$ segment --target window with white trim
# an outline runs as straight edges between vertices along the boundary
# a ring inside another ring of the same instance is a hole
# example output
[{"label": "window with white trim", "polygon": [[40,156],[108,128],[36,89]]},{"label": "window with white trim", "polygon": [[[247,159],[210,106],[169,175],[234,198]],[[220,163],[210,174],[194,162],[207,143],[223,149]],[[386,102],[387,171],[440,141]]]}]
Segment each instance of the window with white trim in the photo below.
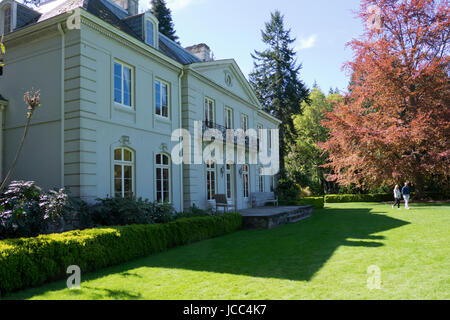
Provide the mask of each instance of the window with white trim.
[{"label": "window with white trim", "polygon": [[10,33],[12,30],[12,10],[11,5],[7,5],[3,7],[3,19],[4,23],[3,28],[3,33],[6,34]]},{"label": "window with white trim", "polygon": [[259,146],[262,135],[263,126],[260,124],[258,124],[257,127],[257,150],[259,153]]},{"label": "window with white trim", "polygon": [[214,127],[215,117],[215,101],[209,98],[205,98],[205,122],[207,127],[212,128]]},{"label": "window with white trim", "polygon": [[167,82],[160,80],[155,80],[155,114],[165,118],[169,118],[169,107],[170,109],[169,100],[169,85]]},{"label": "window with white trim", "polygon": [[268,150],[271,151],[272,147],[272,133],[271,129],[269,129],[267,130],[268,134],[267,132],[268,146]]},{"label": "window with white trim", "polygon": [[132,107],[133,103],[133,98],[134,82],[133,84],[134,71],[133,67],[130,66],[118,61],[114,61],[114,100],[115,102],[128,107]]},{"label": "window with white trim", "polygon": [[248,129],[248,116],[243,114],[241,116],[241,128],[245,133]]},{"label": "window with white trim", "polygon": [[233,110],[231,108],[227,107],[225,109],[225,128],[228,129],[233,129]]},{"label": "window with white trim", "polygon": [[263,169],[264,168],[259,168],[258,172],[259,184],[259,192],[264,192],[264,175],[262,175]]},{"label": "window with white trim", "polygon": [[134,193],[134,172],[135,170],[134,153],[133,151],[127,148],[121,148],[114,149],[114,196],[116,197],[131,198]]},{"label": "window with white trim", "polygon": [[157,202],[162,203],[171,203],[171,172],[170,173],[171,164],[169,156],[165,154],[157,154],[156,157],[156,198]]},{"label": "window with white trim", "polygon": [[206,172],[207,178],[206,176],[207,186],[207,201],[214,200],[215,195],[216,183],[216,167],[214,161],[210,160],[206,160]]},{"label": "window with white trim", "polygon": [[249,169],[248,165],[242,165],[242,170],[243,188],[243,197],[245,198],[249,198]]},{"label": "window with white trim", "polygon": [[270,179],[270,190],[271,192],[275,192],[275,177],[273,174]]},{"label": "window with white trim", "polygon": [[145,40],[146,44],[150,45],[150,46],[154,47],[154,31],[155,27],[153,23],[149,20],[146,20],[146,33]]}]

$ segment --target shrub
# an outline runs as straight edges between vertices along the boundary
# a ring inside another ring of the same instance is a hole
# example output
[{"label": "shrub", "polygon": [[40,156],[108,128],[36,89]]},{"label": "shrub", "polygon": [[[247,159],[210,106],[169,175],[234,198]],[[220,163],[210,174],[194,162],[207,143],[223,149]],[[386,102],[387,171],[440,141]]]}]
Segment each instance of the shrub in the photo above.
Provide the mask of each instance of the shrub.
[{"label": "shrub", "polygon": [[[86,214],[90,214],[93,225],[111,226],[120,225],[142,224],[161,223],[166,223],[173,220],[175,215],[175,211],[171,204],[162,204],[155,202],[150,202],[149,200],[140,198],[125,198],[118,197],[114,198],[99,199],[99,203],[93,206]],[[84,217],[85,222],[89,222],[89,217]]]},{"label": "shrub", "polygon": [[324,208],[324,198],[322,197],[308,197],[298,200],[280,201],[280,205],[291,205],[295,206],[312,205],[315,207],[313,208],[319,209]]},{"label": "shrub", "polygon": [[198,208],[195,204],[192,206],[187,210],[183,212],[176,213],[174,219],[188,218],[197,217],[213,216],[218,214],[214,212],[212,208],[205,210]]},{"label": "shrub", "polygon": [[64,215],[69,211],[69,198],[67,194],[64,190],[44,192],[31,181],[13,181],[5,192],[0,196],[0,239],[19,237],[29,237],[48,232],[50,228],[56,224],[62,224]]},{"label": "shrub", "polygon": [[242,224],[242,216],[237,213],[228,213],[223,215],[211,217],[201,217],[186,219],[181,219],[164,224],[134,225],[94,229],[78,230],[59,234],[43,235],[33,238],[25,238],[0,241],[0,295],[21,289],[42,284],[49,281],[65,278],[67,267],[71,265],[78,265],[84,273],[96,270],[162,251],[177,246],[230,233],[241,228]]},{"label": "shrub", "polygon": [[393,200],[393,194],[389,193],[383,193],[379,194],[350,194],[328,195],[325,196],[325,203],[337,203],[360,202],[385,202]]}]

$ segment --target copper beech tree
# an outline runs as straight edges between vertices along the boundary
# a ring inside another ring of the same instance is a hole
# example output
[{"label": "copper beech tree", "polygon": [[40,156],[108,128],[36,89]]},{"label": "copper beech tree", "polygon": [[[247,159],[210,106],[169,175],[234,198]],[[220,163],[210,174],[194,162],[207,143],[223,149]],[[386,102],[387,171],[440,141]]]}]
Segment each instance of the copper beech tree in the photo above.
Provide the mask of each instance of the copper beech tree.
[{"label": "copper beech tree", "polygon": [[450,153],[450,82],[449,78],[450,10],[449,1],[419,0],[363,0],[359,13],[360,18],[365,22],[372,20],[374,14],[378,14],[378,26],[369,24],[361,40],[354,39],[348,44],[354,52],[354,60],[343,66],[352,76],[349,91],[343,102],[332,111],[327,113],[323,124],[330,129],[329,140],[320,146],[329,153],[329,163],[324,165],[332,170],[327,179],[345,185],[354,185],[365,189],[408,181],[412,183],[419,194],[423,191],[423,186],[430,181],[439,182],[443,186],[448,186],[450,163],[449,159]]}]

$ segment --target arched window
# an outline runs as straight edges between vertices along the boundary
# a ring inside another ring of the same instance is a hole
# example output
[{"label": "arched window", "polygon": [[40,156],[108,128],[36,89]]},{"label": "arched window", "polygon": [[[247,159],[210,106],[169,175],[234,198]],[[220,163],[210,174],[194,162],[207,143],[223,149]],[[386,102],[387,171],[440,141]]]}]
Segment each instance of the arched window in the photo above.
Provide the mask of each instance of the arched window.
[{"label": "arched window", "polygon": [[209,201],[214,200],[215,196],[215,192],[216,186],[215,187],[216,181],[216,167],[214,161],[210,160],[206,160],[206,170],[207,178],[206,176],[207,186],[207,200]]},{"label": "arched window", "polygon": [[171,189],[170,180],[171,182],[170,173],[170,165],[171,167],[169,155],[164,154],[157,154],[156,157],[156,200],[161,203],[171,203]]},{"label": "arched window", "polygon": [[11,32],[12,30],[11,31],[12,13],[11,7],[12,6],[8,5],[3,8],[3,13],[4,23],[3,30],[4,34],[7,34]]},{"label": "arched window", "polygon": [[134,179],[135,173],[135,159],[134,152],[127,148],[122,147],[114,150],[114,196],[116,197],[131,198],[135,191],[135,183]]}]

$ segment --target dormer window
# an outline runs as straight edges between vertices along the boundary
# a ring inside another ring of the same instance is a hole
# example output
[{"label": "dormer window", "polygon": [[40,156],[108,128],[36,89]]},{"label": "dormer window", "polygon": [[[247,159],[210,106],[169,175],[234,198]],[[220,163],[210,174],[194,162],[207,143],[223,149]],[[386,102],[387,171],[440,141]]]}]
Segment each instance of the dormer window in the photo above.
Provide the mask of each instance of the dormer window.
[{"label": "dormer window", "polygon": [[149,11],[147,11],[144,16],[144,23],[143,27],[145,34],[145,43],[150,46],[156,49],[158,49],[159,36],[159,23],[157,18]]},{"label": "dormer window", "polygon": [[3,9],[3,33],[6,34],[10,33],[12,28],[12,10],[10,5],[6,5]]},{"label": "dormer window", "polygon": [[154,25],[150,20],[146,20],[146,40],[145,42],[149,45],[153,47],[154,47],[154,42],[155,44],[154,37]]}]

